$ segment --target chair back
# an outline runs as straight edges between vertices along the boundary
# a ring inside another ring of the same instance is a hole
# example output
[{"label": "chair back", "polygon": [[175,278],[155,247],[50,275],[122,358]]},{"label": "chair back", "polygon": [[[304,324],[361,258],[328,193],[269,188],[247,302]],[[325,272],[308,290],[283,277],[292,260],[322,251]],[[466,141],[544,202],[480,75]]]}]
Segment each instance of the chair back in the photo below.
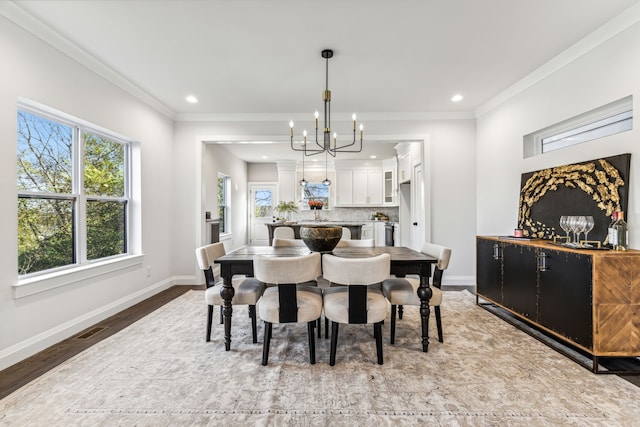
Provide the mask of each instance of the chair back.
[{"label": "chair back", "polygon": [[348,309],[348,323],[353,324],[363,324],[368,322],[368,286],[379,283],[386,279],[390,274],[390,254],[383,254],[368,258],[343,258],[328,254],[325,254],[322,259],[323,277],[333,283],[345,285],[348,285],[347,305]]},{"label": "chair back", "polygon": [[278,314],[280,323],[285,323],[298,322],[298,305],[297,284],[316,280],[321,274],[320,252],[313,252],[307,255],[291,257],[272,257],[261,255],[256,255],[253,261],[254,277],[258,280],[267,284],[274,284],[278,286]]},{"label": "chair back", "polygon": [[337,284],[348,285],[368,285],[380,283],[390,275],[390,254],[381,254],[377,256],[365,258],[348,258],[340,257],[329,254],[325,254],[322,258],[322,267],[323,277],[329,281]]},{"label": "chair back", "polygon": [[212,286],[215,284],[215,280],[212,267],[216,259],[226,254],[222,241],[197,248],[195,252],[198,263],[200,269],[202,269],[205,275],[206,284],[207,288]]},{"label": "chair back", "polygon": [[280,257],[274,256],[256,255],[253,261],[254,277],[260,281],[269,284],[290,284],[301,283],[316,280],[321,274],[320,253],[316,252],[309,253],[311,254],[300,256],[286,256]]},{"label": "chair back", "polygon": [[272,246],[275,247],[302,247],[306,246],[303,240],[299,239],[292,239],[274,238],[272,242]]},{"label": "chair back", "polygon": [[275,238],[290,239],[294,239],[295,237],[294,228],[285,226],[281,226],[279,227],[274,228],[273,237]]},{"label": "chair back", "polygon": [[341,239],[336,246],[337,247],[375,247],[375,240],[373,239],[348,240],[347,240]]},{"label": "chair back", "polygon": [[434,257],[438,259],[434,272],[432,281],[432,285],[439,288],[441,287],[442,276],[444,271],[448,268],[449,263],[451,255],[451,249],[447,247],[427,242],[425,242],[422,247],[421,252],[427,255]]},{"label": "chair back", "polygon": [[351,233],[350,229],[346,227],[342,227],[342,235],[341,239],[347,240],[351,239]]}]

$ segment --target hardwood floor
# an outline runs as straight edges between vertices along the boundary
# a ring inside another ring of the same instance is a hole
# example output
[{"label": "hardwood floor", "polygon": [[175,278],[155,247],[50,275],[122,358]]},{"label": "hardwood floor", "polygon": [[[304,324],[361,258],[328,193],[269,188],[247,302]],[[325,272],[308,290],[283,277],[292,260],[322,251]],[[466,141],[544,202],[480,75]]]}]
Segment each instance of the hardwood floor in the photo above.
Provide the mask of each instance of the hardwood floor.
[{"label": "hardwood floor", "polygon": [[100,341],[116,333],[167,303],[192,289],[204,290],[204,285],[200,286],[174,286],[147,299],[82,331],[76,335],[65,340],[34,355],[0,372],[0,399],[4,397],[53,368]]},{"label": "hardwood floor", "polygon": [[[116,333],[167,303],[190,290],[204,290],[204,286],[174,286],[117,314],[79,333],[0,372],[0,399],[1,399],[53,368],[100,341]],[[640,387],[640,375],[621,375],[619,376]],[[472,287],[459,286],[447,286],[444,290],[449,291],[466,289],[474,294],[476,290]]]}]

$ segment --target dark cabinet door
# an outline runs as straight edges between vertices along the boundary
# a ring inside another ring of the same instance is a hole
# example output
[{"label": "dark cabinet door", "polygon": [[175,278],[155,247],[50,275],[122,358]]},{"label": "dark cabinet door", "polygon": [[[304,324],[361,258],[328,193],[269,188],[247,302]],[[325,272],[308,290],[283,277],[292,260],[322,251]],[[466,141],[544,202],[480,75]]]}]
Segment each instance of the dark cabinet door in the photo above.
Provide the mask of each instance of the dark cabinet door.
[{"label": "dark cabinet door", "polygon": [[558,251],[545,251],[545,269],[540,270],[539,277],[540,288],[539,293],[539,324],[570,339],[591,350],[593,341],[592,312],[592,257],[587,255]]},{"label": "dark cabinet door", "polygon": [[502,255],[501,244],[495,241],[484,239],[477,239],[477,264],[476,268],[477,276],[477,293],[497,303],[502,304],[503,300],[502,295]]},{"label": "dark cabinet door", "polygon": [[525,317],[533,321],[537,321],[537,251],[534,247],[523,245],[503,243],[503,298],[504,306]]}]

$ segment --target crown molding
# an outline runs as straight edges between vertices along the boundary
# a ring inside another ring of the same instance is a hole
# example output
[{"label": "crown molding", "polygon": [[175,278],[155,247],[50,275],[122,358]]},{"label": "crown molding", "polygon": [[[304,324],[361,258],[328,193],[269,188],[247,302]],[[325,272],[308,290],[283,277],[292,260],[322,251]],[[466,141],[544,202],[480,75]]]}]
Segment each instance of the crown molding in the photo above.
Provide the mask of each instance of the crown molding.
[{"label": "crown molding", "polygon": [[[287,122],[291,120],[296,122],[301,121],[312,121],[313,117],[309,114],[262,113],[252,114],[192,113],[178,114],[174,117],[176,122]],[[377,113],[358,113],[359,120],[363,122],[404,121],[454,120],[475,120],[475,114],[470,111],[468,112],[411,112],[401,113],[397,112]],[[352,121],[352,113],[333,113],[331,118],[333,122],[348,122]]]},{"label": "crown molding", "polygon": [[606,42],[624,31],[640,22],[640,3],[637,3],[609,21],[534,71],[525,77],[480,106],[474,111],[476,119],[543,80],[547,77],[568,65]]},{"label": "crown molding", "polygon": [[176,113],[164,104],[124,77],[116,71],[97,59],[80,47],[25,11],[17,4],[12,1],[0,1],[0,14],[12,22],[46,43],[79,63],[129,94],[135,97],[157,111],[171,119],[175,119]]}]

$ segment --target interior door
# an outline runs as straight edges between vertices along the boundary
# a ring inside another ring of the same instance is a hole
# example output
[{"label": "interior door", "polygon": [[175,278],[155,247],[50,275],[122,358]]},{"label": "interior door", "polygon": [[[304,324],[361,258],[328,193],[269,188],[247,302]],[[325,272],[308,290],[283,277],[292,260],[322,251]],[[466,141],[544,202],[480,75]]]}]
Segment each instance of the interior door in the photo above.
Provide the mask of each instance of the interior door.
[{"label": "interior door", "polygon": [[249,189],[250,200],[249,205],[249,245],[254,246],[268,246],[268,229],[265,224],[272,222],[273,218],[273,208],[275,207],[276,193],[277,189],[276,184],[250,184]]}]

